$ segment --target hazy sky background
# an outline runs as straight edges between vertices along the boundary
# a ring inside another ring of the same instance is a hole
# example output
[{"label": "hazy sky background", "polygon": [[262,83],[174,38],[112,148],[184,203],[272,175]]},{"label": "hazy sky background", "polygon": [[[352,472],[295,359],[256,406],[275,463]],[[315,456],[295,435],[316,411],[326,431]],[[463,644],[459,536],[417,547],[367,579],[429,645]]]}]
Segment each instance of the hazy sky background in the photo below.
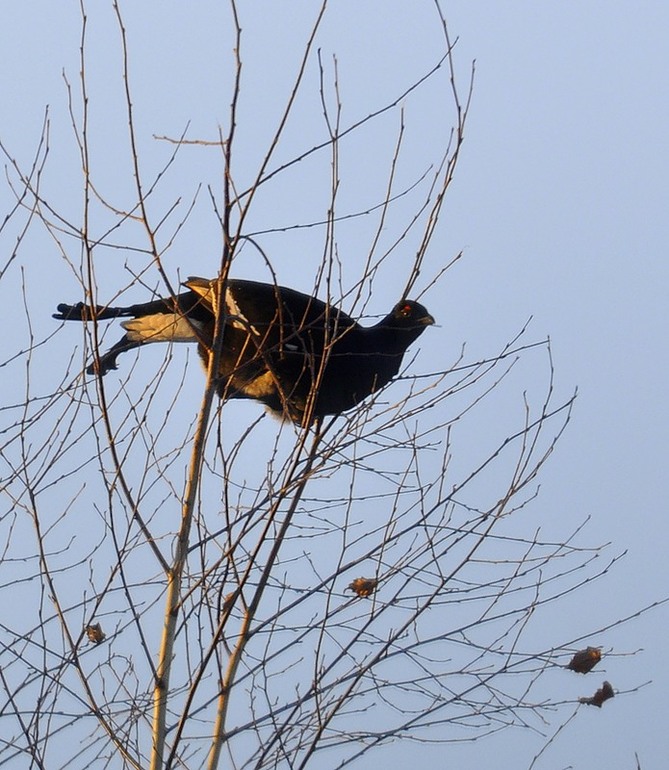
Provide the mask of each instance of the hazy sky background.
[{"label": "hazy sky background", "polygon": [[[580,391],[571,423],[544,472],[538,508],[543,522],[564,522],[566,532],[590,516],[584,539],[590,544],[612,542],[611,553],[628,550],[627,558],[583,596],[567,617],[556,604],[553,619],[560,639],[565,628],[596,628],[668,595],[667,410],[669,187],[668,3],[662,2],[509,2],[443,2],[455,48],[461,96],[465,97],[471,60],[476,59],[475,87],[463,152],[429,259],[423,290],[437,267],[462,250],[464,258],[422,299],[441,324],[437,336],[421,338],[423,371],[443,367],[466,341],[474,359],[499,349],[532,315],[531,338],[551,337],[558,394]],[[146,173],[163,163],[167,147],[151,135],[179,136],[190,120],[189,137],[213,140],[226,123],[233,64],[226,3],[122,3],[129,41],[131,82]],[[51,154],[44,182],[49,194],[76,222],[81,210],[81,180],[67,110],[65,76],[76,86],[79,67],[80,12],[77,2],[26,2],[7,5],[0,30],[2,61],[0,138],[13,157],[28,165],[39,138],[45,106],[50,104]],[[642,649],[635,657],[609,656],[588,678],[570,675],[563,698],[589,695],[607,678],[617,690],[628,690],[652,679],[651,685],[579,714],[535,767],[633,769],[637,751],[643,770],[664,767],[669,754],[666,643],[667,609],[661,608],[618,630],[587,640],[617,654]],[[344,124],[357,120],[394,97],[437,62],[442,43],[432,2],[333,0],[318,41],[328,71],[336,53]],[[271,137],[316,8],[312,2],[240,3],[245,49],[237,174],[245,182]],[[120,201],[131,190],[126,141],[118,31],[107,3],[89,3],[92,158],[100,184]],[[399,122],[396,111],[342,146],[342,210],[362,210],[381,199]],[[259,196],[250,231],[321,219],[329,203],[328,157],[305,164]],[[542,745],[540,736],[508,731],[490,740],[463,746],[407,746],[379,755],[390,769],[418,761],[464,767],[527,767]],[[449,95],[429,86],[405,103],[406,141],[398,178],[409,185],[437,158],[452,117]],[[50,238],[36,239],[21,253],[30,295],[44,312],[35,322],[38,337],[52,331],[50,315],[56,302],[79,300],[78,287]],[[203,204],[166,261],[173,273],[212,275],[221,256],[216,220]],[[300,232],[263,238],[281,283],[308,291],[321,257],[312,234]],[[291,123],[278,156],[287,158],[323,139],[323,122],[314,67],[295,122]],[[190,151],[167,177],[160,200],[192,196],[200,180],[214,183],[221,163],[214,149]],[[355,282],[368,241],[355,253],[365,227],[354,222],[342,229],[339,250],[347,285]],[[399,257],[378,281],[368,311],[383,314],[395,302],[405,280]],[[98,285],[109,294],[128,281],[126,254],[111,253],[98,266]],[[80,330],[69,328],[54,339],[54,360],[69,354]],[[266,279],[257,258],[233,274]],[[2,217],[13,202],[5,187],[0,195]],[[2,289],[4,322],[12,311]],[[545,382],[545,365],[539,364],[537,382]],[[13,244],[3,241],[2,265]]]}]

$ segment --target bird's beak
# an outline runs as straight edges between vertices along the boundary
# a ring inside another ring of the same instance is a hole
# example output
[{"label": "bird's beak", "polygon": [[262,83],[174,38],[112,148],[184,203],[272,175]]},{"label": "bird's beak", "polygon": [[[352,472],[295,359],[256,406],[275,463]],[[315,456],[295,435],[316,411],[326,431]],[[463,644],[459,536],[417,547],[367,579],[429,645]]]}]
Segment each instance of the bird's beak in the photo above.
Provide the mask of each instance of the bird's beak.
[{"label": "bird's beak", "polygon": [[436,322],[432,315],[428,314],[419,319],[420,323],[426,326],[433,325],[436,323]]}]

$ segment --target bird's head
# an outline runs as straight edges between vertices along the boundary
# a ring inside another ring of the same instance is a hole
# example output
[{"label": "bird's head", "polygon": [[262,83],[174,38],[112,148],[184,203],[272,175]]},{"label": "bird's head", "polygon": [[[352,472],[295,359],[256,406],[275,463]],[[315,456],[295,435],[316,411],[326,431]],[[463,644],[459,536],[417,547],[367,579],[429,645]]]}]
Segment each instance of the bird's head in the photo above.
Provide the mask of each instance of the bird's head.
[{"label": "bird's head", "polygon": [[411,300],[401,300],[394,308],[391,314],[386,318],[386,323],[394,328],[423,330],[427,326],[435,324],[435,320],[425,307],[419,303]]}]

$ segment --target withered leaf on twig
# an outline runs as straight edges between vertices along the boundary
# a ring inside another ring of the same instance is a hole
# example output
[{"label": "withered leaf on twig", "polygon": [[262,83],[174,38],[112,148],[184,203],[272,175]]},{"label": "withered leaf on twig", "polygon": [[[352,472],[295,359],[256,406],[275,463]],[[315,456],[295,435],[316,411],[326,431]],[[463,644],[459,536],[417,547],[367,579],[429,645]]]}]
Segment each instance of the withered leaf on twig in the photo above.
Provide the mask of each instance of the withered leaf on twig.
[{"label": "withered leaf on twig", "polygon": [[229,612],[234,603],[236,597],[236,593],[234,591],[227,594],[224,598],[222,609],[222,614]]},{"label": "withered leaf on twig", "polygon": [[601,708],[602,704],[607,700],[614,697],[615,693],[611,685],[608,681],[605,681],[600,689],[598,689],[592,697],[583,697],[579,698],[579,703],[596,706]]},{"label": "withered leaf on twig", "polygon": [[589,646],[588,647],[575,653],[568,665],[567,668],[578,673],[586,674],[591,671],[594,666],[601,660],[601,649]]},{"label": "withered leaf on twig", "polygon": [[101,625],[99,623],[86,626],[85,630],[88,640],[96,644],[99,644],[103,642],[106,637],[105,633],[102,630]]},{"label": "withered leaf on twig", "polygon": [[363,578],[361,577],[356,579],[351,583],[349,584],[348,588],[354,592],[360,597],[369,597],[375,590],[378,584],[378,580],[371,578]]}]

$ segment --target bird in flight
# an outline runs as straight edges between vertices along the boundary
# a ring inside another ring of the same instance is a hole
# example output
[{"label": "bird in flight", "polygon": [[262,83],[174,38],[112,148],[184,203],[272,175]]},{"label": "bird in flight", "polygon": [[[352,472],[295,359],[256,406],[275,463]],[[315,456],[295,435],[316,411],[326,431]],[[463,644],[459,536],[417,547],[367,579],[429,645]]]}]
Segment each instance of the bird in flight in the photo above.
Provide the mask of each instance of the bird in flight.
[{"label": "bird in flight", "polygon": [[187,290],[175,296],[122,307],[59,304],[53,317],[60,320],[97,321],[123,317],[124,337],[87,367],[87,373],[103,375],[117,367],[117,356],[126,351],[151,342],[197,342],[200,357],[207,368],[214,351],[215,320],[221,315],[224,326],[218,362],[216,388],[221,399],[243,398],[256,400],[302,426],[314,418],[339,414],[353,407],[386,385],[398,372],[406,350],[434,320],[422,304],[403,299],[376,325],[363,327],[337,307],[289,288],[247,280],[227,279],[219,298],[218,281],[192,277],[184,285]]}]

